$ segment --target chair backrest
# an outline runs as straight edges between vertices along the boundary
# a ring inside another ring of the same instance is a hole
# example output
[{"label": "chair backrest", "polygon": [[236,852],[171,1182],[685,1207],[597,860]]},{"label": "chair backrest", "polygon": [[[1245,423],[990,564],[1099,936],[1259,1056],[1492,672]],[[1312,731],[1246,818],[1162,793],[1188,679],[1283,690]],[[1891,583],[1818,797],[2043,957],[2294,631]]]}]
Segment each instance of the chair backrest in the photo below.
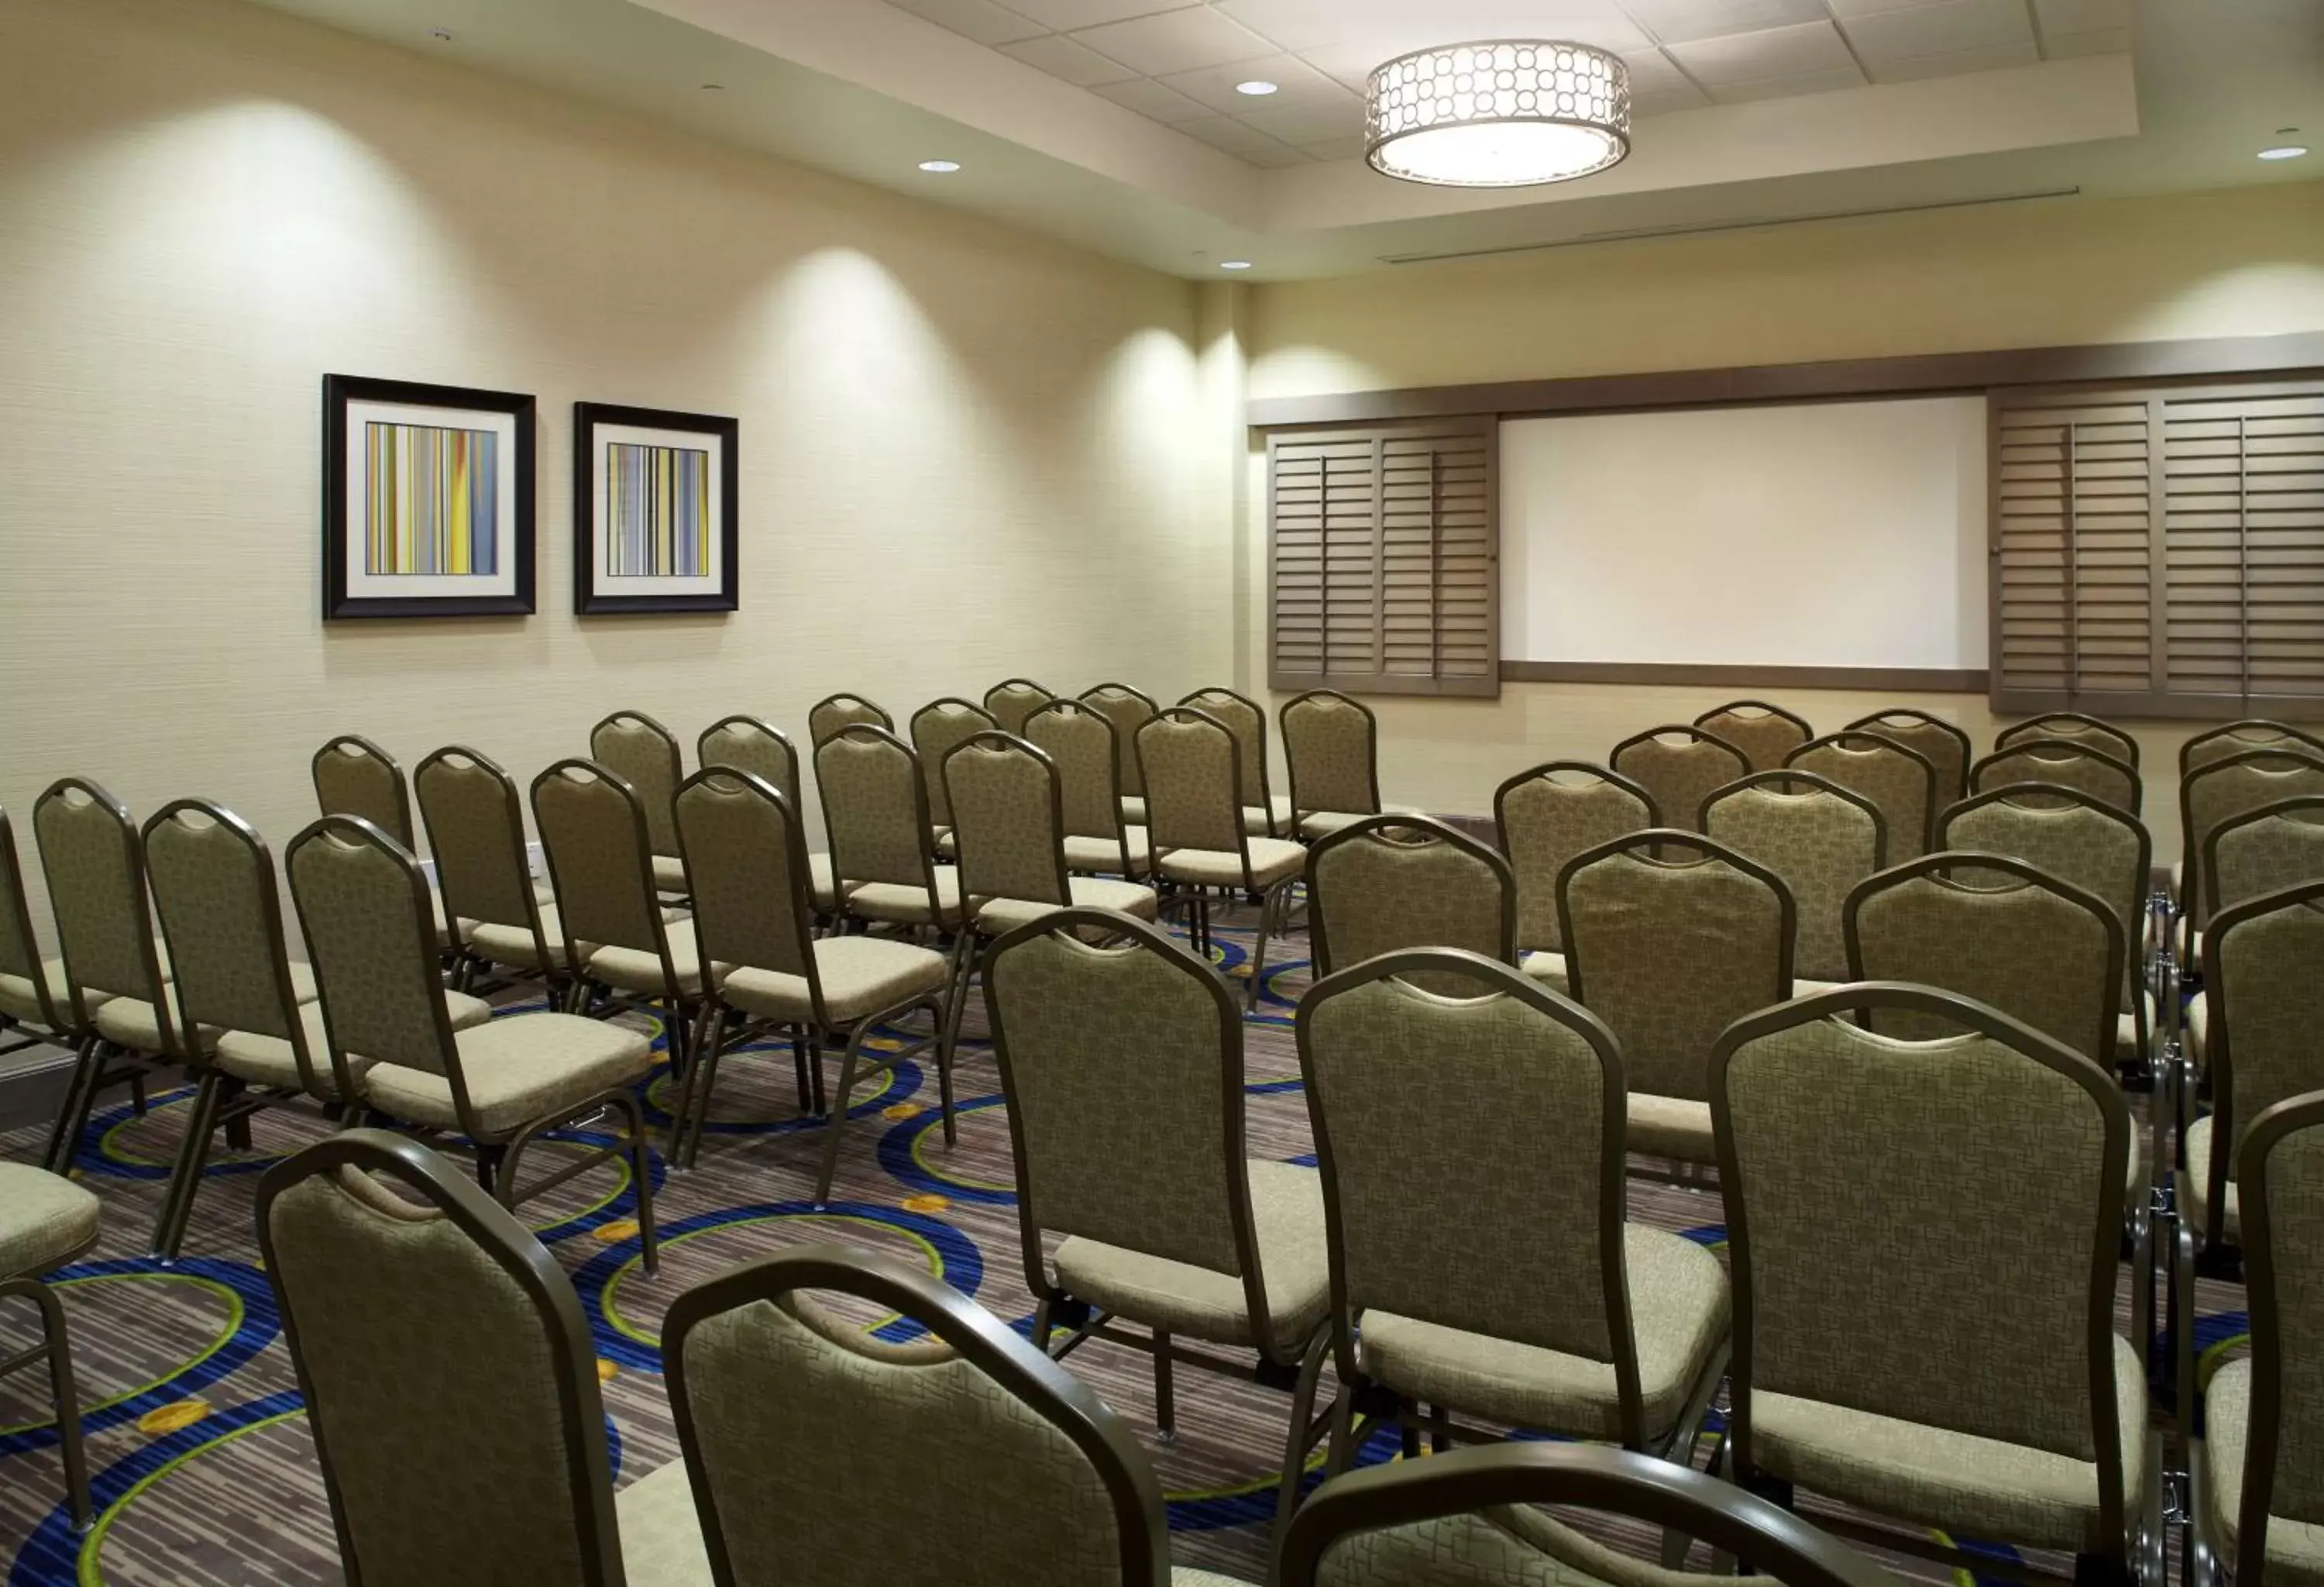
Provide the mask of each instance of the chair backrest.
[{"label": "chair backrest", "polygon": [[1267,813],[1272,821],[1267,743],[1267,718],[1264,709],[1249,697],[1224,687],[1215,686],[1193,691],[1176,703],[1181,706],[1199,710],[1213,717],[1234,735],[1239,748],[1240,773],[1239,797],[1244,807]]},{"label": "chair backrest", "polygon": [[1696,726],[1673,724],[1651,728],[1620,742],[1612,749],[1607,762],[1611,770],[1632,780],[1650,795],[1664,826],[1696,830],[1702,801],[1715,789],[1750,772],[1751,767],[1745,751]]},{"label": "chair backrest", "polygon": [[[1940,850],[1891,868],[1862,882],[1847,899],[1844,914],[1849,980],[1909,983],[1941,989],[1999,1010],[2104,1066],[2111,1066],[2124,983],[2125,927],[2107,900],[2008,855]],[[1875,1029],[1906,1039],[1931,1040],[1950,1032],[1905,1010],[1875,1013]]]},{"label": "chair backrest", "polygon": [[1070,900],[1065,854],[1061,779],[1049,757],[1025,739],[993,729],[975,734],[947,752],[942,772],[954,817],[963,898],[978,901],[1000,899],[1062,905]]},{"label": "chair backrest", "polygon": [[1702,807],[1702,826],[1707,836],[1754,859],[1783,879],[1797,909],[1794,974],[1820,982],[1847,980],[1842,910],[1853,887],[1885,866],[1886,848],[1886,821],[1878,808],[1862,795],[1809,771],[1776,770],[1753,773],[1711,793]]},{"label": "chair backrest", "polygon": [[269,1169],[258,1187],[257,1234],[310,1424],[347,1580],[372,1582],[562,1582],[621,1587],[622,1575],[595,1351],[571,1280],[520,1221],[420,1141],[367,1129],[333,1135]]},{"label": "chair backrest", "polygon": [[1812,741],[1788,755],[1785,767],[1816,773],[1868,798],[1881,810],[1886,824],[1887,857],[1891,864],[1927,851],[1937,807],[1938,773],[1927,758],[1917,751],[1883,734],[1859,730],[1845,730]]},{"label": "chair backrest", "polygon": [[1997,751],[2024,739],[2043,739],[2076,743],[2087,743],[2135,767],[2140,763],[2140,747],[2137,740],[2129,733],[2100,718],[2069,711],[2044,713],[2015,724],[1996,734],[1995,746]]},{"label": "chair backrest", "polygon": [[794,806],[773,783],[744,770],[706,765],[680,785],[675,812],[687,869],[698,948],[704,960],[799,976],[807,981],[819,1023],[825,1023],[813,946],[811,880],[802,827]]},{"label": "chair backrest", "polygon": [[916,753],[889,729],[858,723],[821,742],[816,749],[816,776],[823,807],[835,880],[844,887],[870,882],[933,889],[933,831],[919,761]]},{"label": "chair backrest", "polygon": [[2126,949],[2123,1006],[2145,1018],[2141,1007],[2139,946],[2152,876],[2152,839],[2144,825],[2119,806],[2081,791],[2045,784],[2000,786],[1953,805],[1941,815],[1935,842],[1939,849],[1974,851],[2011,856],[2099,899],[2114,911],[2122,927]]},{"label": "chair backrest", "polygon": [[2201,875],[2201,863],[2212,829],[2234,816],[2296,797],[2324,793],[2324,752],[2298,748],[2245,750],[2200,762],[2183,775],[2180,792],[2185,907],[2196,930],[2207,928],[2209,920],[2209,889]]},{"label": "chair backrest", "polygon": [[1983,793],[1995,788],[2022,784],[2044,783],[2079,789],[2136,817],[2143,804],[2143,783],[2136,767],[2088,741],[2022,737],[1978,760],[1971,770],[1970,791]]},{"label": "chair backrest", "polygon": [[[607,768],[585,760],[570,759],[553,763],[534,780],[530,790],[534,817],[558,900],[559,923],[576,969],[581,964],[578,944],[611,946],[659,955],[668,984],[675,985],[666,934],[654,885],[649,820],[642,801],[621,778]],[[673,802],[672,839],[676,838]]]},{"label": "chair backrest", "polygon": [[143,839],[154,909],[169,946],[178,1011],[189,1024],[274,1037],[289,1043],[303,1090],[313,1095],[355,1095],[345,1073],[336,1074],[337,1091],[320,1086],[317,1066],[326,1056],[309,1052],[290,972],[276,871],[261,835],[233,812],[205,799],[181,799],[166,806],[146,821]]},{"label": "chair backrest", "polygon": [[743,714],[724,717],[703,732],[697,743],[697,765],[705,769],[715,767],[747,772],[767,782],[784,797],[795,815],[803,812],[798,756],[786,733],[759,718]]},{"label": "chair backrest", "polygon": [[1424,817],[1386,815],[1365,817],[1321,839],[1306,855],[1305,874],[1315,974],[1320,977],[1398,949],[1440,947],[1465,949],[1506,964],[1516,964],[1517,882],[1509,863],[1499,853],[1441,821]]},{"label": "chair backrest", "polygon": [[1012,678],[992,687],[982,697],[982,708],[1000,729],[1022,737],[1026,718],[1055,697],[1053,691],[1032,680],[1021,678]]},{"label": "chair backrest", "polygon": [[1172,707],[1159,713],[1138,730],[1135,757],[1141,765],[1150,837],[1157,856],[1179,847],[1243,854],[1248,872],[1248,847],[1237,790],[1240,782],[1240,748],[1231,732],[1213,718],[1188,707]]},{"label": "chair backrest", "polygon": [[1130,686],[1114,681],[1093,686],[1077,697],[1083,705],[1106,717],[1115,729],[1117,752],[1116,775],[1123,797],[1143,797],[1145,789],[1135,745],[1138,730],[1156,715],[1158,706],[1152,697]]},{"label": "chair backrest", "polygon": [[[1212,967],[1156,927],[1113,911],[1071,907],[1001,936],[982,962],[1013,1147],[1028,1285],[1038,1294],[1048,1291],[1042,1254],[1042,1232],[1081,1236],[1241,1278],[1256,1337],[1264,1353],[1274,1354],[1245,1168],[1242,1022],[1233,996]],[[1120,940],[1118,946],[1094,947],[1075,934],[1085,927]]]},{"label": "chair backrest", "polygon": [[[1375,1587],[1381,1583],[1427,1583],[1429,1587],[1510,1587],[1511,1583],[1595,1582],[1606,1568],[1596,1545],[1537,1512],[1542,1505],[1590,1511],[1704,1540],[1757,1576],[1794,1587],[1898,1587],[1898,1578],[1786,1509],[1707,1472],[1655,1456],[1597,1444],[1512,1442],[1442,1451],[1425,1460],[1394,1462],[1348,1472],[1325,1482],[1292,1517],[1273,1577],[1278,1587]],[[1649,1568],[1637,1578],[1683,1583],[1692,1578]]]},{"label": "chair backrest", "polygon": [[2246,1139],[2239,1174],[2253,1378],[2246,1435],[2243,1501],[2236,1542],[2238,1581],[2260,1578],[2270,1515],[2313,1526],[2324,1523],[2324,1094],[2311,1093],[2276,1105],[2255,1120]]},{"label": "chair backrest", "polygon": [[1797,909],[1788,888],[1775,872],[1738,852],[1703,836],[1665,826],[1624,835],[1585,851],[1568,863],[1558,880],[1558,904],[1571,995],[1603,1020],[1618,1038],[1629,1087],[1638,1093],[1696,1101],[1708,1097],[1705,1061],[1717,1034],[1740,1016],[1791,997]]},{"label": "chair backrest", "polygon": [[40,1024],[53,1032],[76,1029],[69,1010],[57,1008],[43,970],[41,946],[32,925],[29,896],[24,886],[13,827],[5,808],[0,808],[0,974],[23,979],[32,987],[32,1004],[38,1011]]},{"label": "chair backrest", "polygon": [[2204,1233],[2216,1240],[2225,1191],[2253,1121],[2275,1104],[2324,1086],[2324,880],[2264,895],[2221,911],[2206,935],[2201,956],[2210,1009],[2209,1066],[2213,1084],[2211,1187],[2206,1209],[2215,1226]]},{"label": "chair backrest", "polygon": [[1115,727],[1108,716],[1074,699],[1054,699],[1028,715],[1022,736],[1049,756],[1059,771],[1062,813],[1068,835],[1120,840],[1123,835]]},{"label": "chair backrest", "polygon": [[819,749],[824,743],[851,726],[861,724],[876,726],[892,732],[895,723],[886,709],[865,698],[844,692],[828,697],[809,709],[808,723],[811,748]]},{"label": "chair backrest", "polygon": [[1296,821],[1315,812],[1369,814],[1380,811],[1377,762],[1377,725],[1373,712],[1360,702],[1335,690],[1317,689],[1298,695],[1280,706],[1279,723]]},{"label": "chair backrest", "polygon": [[[1614,1366],[1624,1441],[1637,1445],[1646,1436],[1624,1265],[1626,1084],[1615,1038],[1602,1020],[1503,964],[1452,948],[1412,948],[1371,959],[1320,979],[1302,998],[1296,1019],[1298,1050],[1324,1193],[1333,1300],[1342,1370],[1353,1364],[1351,1326],[1367,1307]],[[1457,1226],[1474,1238],[1445,1238]]]},{"label": "chair backrest", "polygon": [[180,1051],[152,930],[141,835],[126,807],[98,784],[69,777],[53,784],[36,799],[32,819],[72,1007],[69,1015],[75,1029],[90,1029],[88,992],[139,999],[154,1006],[165,1049]]},{"label": "chair backrest", "polygon": [[2210,915],[2254,897],[2324,877],[2324,795],[2309,793],[2237,813],[2217,823],[2207,836],[2200,873]]},{"label": "chair backrest", "polygon": [[681,748],[674,735],[658,721],[641,713],[622,710],[602,720],[591,730],[589,759],[626,782],[641,809],[653,854],[676,856],[678,849],[671,803],[683,772]]},{"label": "chair backrest", "polygon": [[438,969],[433,911],[424,877],[411,855],[383,830],[359,817],[329,817],[311,824],[290,842],[284,864],[318,990],[334,1066],[350,1054],[444,1076],[448,1082],[462,1118],[468,1116],[466,1092]]},{"label": "chair backrest", "polygon": [[2199,767],[2246,751],[2270,749],[2301,752],[2324,760],[2324,736],[2276,720],[2252,718],[2232,722],[2188,737],[2181,744],[2179,771],[2182,780]]},{"label": "chair backrest", "polygon": [[1877,734],[1919,753],[1931,764],[1935,781],[1935,802],[1940,808],[1969,792],[1968,776],[1974,752],[1969,735],[1957,725],[1918,709],[1899,707],[1882,710],[1849,724],[1844,731]]},{"label": "chair backrest", "polygon": [[[669,1307],[661,1345],[670,1399],[715,1580],[731,1587],[773,1587],[797,1582],[807,1561],[815,1582],[835,1587],[945,1582],[976,1587],[1077,1587],[1091,1582],[1168,1587],[1167,1527],[1158,1481],[1134,1435],[1093,1391],[970,1298],[888,1255],[820,1244],[751,1263],[687,1290]],[[826,1294],[888,1313],[926,1333],[909,1343],[887,1343],[818,1302]],[[866,1524],[866,1516],[910,1517],[908,1524]]]},{"label": "chair backrest", "polygon": [[1562,867],[1576,854],[1602,842],[1663,823],[1653,798],[1642,786],[1604,767],[1579,761],[1553,761],[1520,772],[1501,784],[1494,796],[1499,844],[1513,871],[1517,890],[1517,946],[1522,950],[1563,951],[1556,910],[1556,881]]},{"label": "chair backrest", "polygon": [[550,963],[527,852],[522,800],[512,779],[494,761],[470,748],[455,745],[433,752],[417,766],[411,780],[436,865],[436,885],[448,917],[529,930],[535,939],[536,965]]},{"label": "chair backrest", "polygon": [[1812,724],[1794,712],[1766,702],[1748,699],[1730,702],[1697,715],[1692,724],[1743,752],[1752,771],[1780,769],[1785,753],[1815,737]]},{"label": "chair backrest", "polygon": [[[2096,1462],[2100,1536],[2122,1536],[2125,1510],[2114,1315],[2132,1116],[2110,1073],[2033,1029],[1963,998],[1922,987],[1877,983],[1841,988],[1753,1015],[1720,1036],[1711,1059],[1711,1103],[1735,1288],[1732,1435],[1748,1472],[1756,1395],[1784,1394]],[[1840,1017],[1863,1010],[1932,1017],[1961,1034],[1926,1043],[1904,1042]],[[1961,1360],[1972,1351],[1982,1363],[1975,1373],[1931,1372],[1929,1362]],[[1965,1202],[1950,1192],[1962,1184],[1978,1187]]]},{"label": "chair backrest", "polygon": [[313,756],[310,770],[320,814],[355,816],[373,822],[407,848],[415,847],[405,776],[395,759],[373,742],[355,734],[344,734],[328,741]]},{"label": "chair backrest", "polygon": [[909,724],[910,739],[923,770],[931,824],[942,828],[954,824],[945,784],[943,766],[953,749],[977,734],[994,729],[994,718],[973,703],[955,697],[944,697],[930,703],[913,715]]}]

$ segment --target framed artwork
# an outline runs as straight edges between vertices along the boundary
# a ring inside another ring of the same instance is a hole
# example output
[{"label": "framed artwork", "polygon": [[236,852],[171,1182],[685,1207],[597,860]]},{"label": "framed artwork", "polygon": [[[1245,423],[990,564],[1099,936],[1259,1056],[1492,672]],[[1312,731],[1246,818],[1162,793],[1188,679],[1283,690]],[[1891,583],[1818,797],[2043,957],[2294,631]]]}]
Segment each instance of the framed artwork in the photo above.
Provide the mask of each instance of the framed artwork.
[{"label": "framed artwork", "polygon": [[733,612],[739,605],[737,508],[737,420],[579,401],[575,407],[575,612],[581,614]]},{"label": "framed artwork", "polygon": [[534,399],[528,395],[329,374],[324,378],[324,615],[326,619],[530,614],[534,609]]}]

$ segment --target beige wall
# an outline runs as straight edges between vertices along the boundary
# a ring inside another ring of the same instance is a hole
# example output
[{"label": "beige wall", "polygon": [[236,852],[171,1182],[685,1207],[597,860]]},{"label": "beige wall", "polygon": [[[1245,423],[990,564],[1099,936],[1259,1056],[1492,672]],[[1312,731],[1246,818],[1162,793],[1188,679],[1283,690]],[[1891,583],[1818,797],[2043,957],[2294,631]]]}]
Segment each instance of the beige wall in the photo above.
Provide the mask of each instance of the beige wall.
[{"label": "beige wall", "polygon": [[[1564,249],[1258,289],[1248,387],[1264,397],[1490,381],[2097,342],[2324,330],[2324,186],[2303,184],[2190,196],[2000,207]],[[1618,739],[1653,724],[1686,718],[1738,691],[1513,684],[1494,703],[1374,699],[1382,722],[1382,789],[1388,799],[1444,811],[1485,812],[1501,778],[1550,757],[1600,758]],[[1981,696],[1909,699],[1791,689],[1779,697],[1825,730],[1886,705],[1914,704],[1958,723],[1987,748],[1996,724]],[[2176,856],[2175,759],[2183,724],[2138,724],[2158,855]],[[1244,611],[1253,685],[1265,684],[1262,453],[1250,455],[1250,577],[1261,580]]]},{"label": "beige wall", "polygon": [[[899,712],[1019,672],[1072,690],[1113,676],[1172,694],[1230,674],[1235,645],[1228,457],[1240,386],[1209,414],[1194,342],[1195,289],[947,209],[816,174],[227,0],[10,0],[0,32],[0,800],[23,822],[37,789],[65,771],[98,778],[143,814],[171,795],[223,798],[280,843],[311,815],[305,761],[327,733],[359,730],[410,761],[444,742],[468,741],[528,778],[615,706],[653,712],[686,738],[729,711],[758,712],[801,736],[809,704],[844,687]],[[539,395],[539,614],[527,620],[323,624],[318,618],[319,382],[327,370],[529,392]],[[577,619],[571,614],[570,403],[580,398],[740,416],[743,608],[729,617]]]}]

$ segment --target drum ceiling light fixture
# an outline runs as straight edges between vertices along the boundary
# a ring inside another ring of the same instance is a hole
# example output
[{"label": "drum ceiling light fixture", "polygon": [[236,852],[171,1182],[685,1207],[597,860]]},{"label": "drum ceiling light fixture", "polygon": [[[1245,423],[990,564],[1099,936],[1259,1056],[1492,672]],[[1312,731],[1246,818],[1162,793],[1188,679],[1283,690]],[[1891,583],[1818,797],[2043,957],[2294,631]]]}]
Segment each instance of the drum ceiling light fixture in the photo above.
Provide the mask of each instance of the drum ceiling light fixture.
[{"label": "drum ceiling light fixture", "polygon": [[1568,180],[1605,170],[1623,160],[1629,151],[1630,99],[1626,66],[1618,55],[1593,46],[1565,42],[1505,40],[1444,45],[1401,55],[1375,69],[1368,80],[1366,159],[1374,169],[1397,179],[1447,186],[1509,187]]}]

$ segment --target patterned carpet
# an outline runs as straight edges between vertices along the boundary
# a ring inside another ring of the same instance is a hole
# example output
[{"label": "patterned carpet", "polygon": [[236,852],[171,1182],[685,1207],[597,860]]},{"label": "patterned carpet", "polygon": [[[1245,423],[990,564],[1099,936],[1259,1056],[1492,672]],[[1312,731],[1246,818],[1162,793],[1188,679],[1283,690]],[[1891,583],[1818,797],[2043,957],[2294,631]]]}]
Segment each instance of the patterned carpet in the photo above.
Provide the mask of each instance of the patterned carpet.
[{"label": "patterned carpet", "polygon": [[[105,1201],[106,1232],[97,1254],[60,1275],[88,1420],[98,1519],[83,1537],[70,1533],[42,1374],[0,1379],[0,1551],[8,1586],[228,1587],[338,1582],[337,1555],[302,1408],[251,1227],[254,1174],[324,1128],[284,1114],[260,1117],[252,1154],[213,1162],[180,1262],[166,1269],[143,1257],[189,1092],[177,1092],[136,1118],[124,1097],[108,1096],[76,1172]],[[665,1243],[661,1274],[649,1280],[639,1269],[633,1186],[609,1167],[527,1206],[526,1214],[573,1278],[597,1334],[618,1485],[678,1457],[655,1344],[659,1319],[677,1293],[732,1264],[798,1243],[835,1240],[901,1253],[1016,1323],[1031,1312],[1019,1254],[1008,1134],[980,1009],[971,1002],[959,1074],[959,1143],[944,1149],[932,1075],[907,1064],[852,1111],[832,1206],[817,1213],[809,1201],[822,1129],[798,1117],[788,1049],[727,1062],[698,1169],[658,1179],[654,1192]],[[1140,1432],[1165,1483],[1177,1560],[1259,1580],[1289,1395],[1252,1382],[1180,1370],[1177,1438],[1167,1447],[1153,1435],[1150,1364],[1144,1355],[1098,1341],[1075,1354],[1072,1366]],[[1303,937],[1271,948],[1264,999],[1246,1034],[1252,1155],[1313,1160],[1289,1023],[1307,976]],[[1717,1195],[1632,1181],[1630,1214],[1720,1248]],[[2241,1342],[2241,1290],[2204,1284],[2200,1340],[2215,1358]],[[32,1341],[28,1307],[0,1315],[0,1355]],[[0,1157],[33,1161],[42,1142],[30,1130],[0,1138]],[[1249,938],[1222,930],[1220,951],[1231,973],[1242,965]],[[668,1075],[657,1073],[648,1101],[667,1100]],[[1904,1568],[1928,1580],[1951,1576],[1923,1564]],[[1366,1454],[1388,1458],[1384,1436]]]}]

